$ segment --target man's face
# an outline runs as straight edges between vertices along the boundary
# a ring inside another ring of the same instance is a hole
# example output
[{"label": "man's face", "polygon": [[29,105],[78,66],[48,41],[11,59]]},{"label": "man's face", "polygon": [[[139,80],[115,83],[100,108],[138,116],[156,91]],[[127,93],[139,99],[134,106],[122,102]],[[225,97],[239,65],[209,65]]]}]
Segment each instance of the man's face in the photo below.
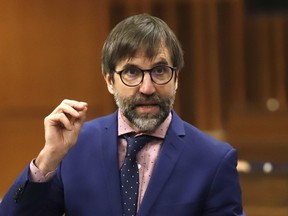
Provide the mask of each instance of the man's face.
[{"label": "man's face", "polygon": [[[122,82],[119,74],[114,73],[114,83],[109,75],[106,75],[105,78],[109,92],[113,94],[117,105],[129,125],[137,131],[152,131],[158,127],[166,118],[171,110],[174,102],[178,81],[175,77],[177,75],[174,73],[172,80],[168,83],[164,85],[158,85],[152,82],[149,73],[146,72],[142,83],[135,87],[128,87]],[[139,50],[133,58],[123,60],[118,63],[115,69],[117,71],[123,70],[127,65],[137,67],[141,69],[149,69],[161,64],[162,65],[164,64],[169,66],[173,66],[171,60],[169,52],[166,48],[161,46],[157,55],[152,59],[146,57],[145,52]]]}]

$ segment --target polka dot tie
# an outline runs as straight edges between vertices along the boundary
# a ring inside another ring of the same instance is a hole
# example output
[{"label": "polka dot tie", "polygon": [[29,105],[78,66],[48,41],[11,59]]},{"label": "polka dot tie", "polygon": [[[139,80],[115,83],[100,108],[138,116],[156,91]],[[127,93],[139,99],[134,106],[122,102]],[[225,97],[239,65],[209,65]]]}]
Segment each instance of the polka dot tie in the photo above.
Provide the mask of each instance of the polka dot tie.
[{"label": "polka dot tie", "polygon": [[137,212],[138,191],[139,187],[139,175],[138,166],[136,160],[136,155],[147,143],[153,139],[153,137],[145,135],[135,137],[131,137],[124,135],[127,142],[127,150],[124,163],[120,170],[121,180],[122,201],[123,205],[123,216],[136,216]]}]

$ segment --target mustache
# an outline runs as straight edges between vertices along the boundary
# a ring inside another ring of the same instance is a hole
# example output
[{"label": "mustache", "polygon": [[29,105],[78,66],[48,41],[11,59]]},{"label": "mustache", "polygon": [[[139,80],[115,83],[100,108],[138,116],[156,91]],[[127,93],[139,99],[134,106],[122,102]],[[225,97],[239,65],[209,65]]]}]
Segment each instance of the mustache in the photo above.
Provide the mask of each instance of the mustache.
[{"label": "mustache", "polygon": [[134,106],[137,106],[137,104],[143,104],[147,103],[154,104],[160,104],[162,101],[160,97],[155,94],[151,95],[138,94],[133,98],[133,102]]}]

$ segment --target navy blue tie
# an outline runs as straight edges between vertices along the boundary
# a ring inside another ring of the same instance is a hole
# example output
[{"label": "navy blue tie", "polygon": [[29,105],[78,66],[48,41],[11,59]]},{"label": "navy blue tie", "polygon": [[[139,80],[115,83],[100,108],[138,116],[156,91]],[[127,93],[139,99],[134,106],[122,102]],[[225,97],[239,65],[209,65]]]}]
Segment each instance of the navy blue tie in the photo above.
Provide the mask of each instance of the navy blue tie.
[{"label": "navy blue tie", "polygon": [[123,216],[136,216],[137,212],[138,193],[139,187],[139,175],[138,166],[136,160],[136,155],[147,143],[153,139],[153,137],[145,135],[134,137],[130,137],[127,135],[124,136],[127,142],[127,150],[124,163],[120,170],[121,180],[122,201],[123,205]]}]

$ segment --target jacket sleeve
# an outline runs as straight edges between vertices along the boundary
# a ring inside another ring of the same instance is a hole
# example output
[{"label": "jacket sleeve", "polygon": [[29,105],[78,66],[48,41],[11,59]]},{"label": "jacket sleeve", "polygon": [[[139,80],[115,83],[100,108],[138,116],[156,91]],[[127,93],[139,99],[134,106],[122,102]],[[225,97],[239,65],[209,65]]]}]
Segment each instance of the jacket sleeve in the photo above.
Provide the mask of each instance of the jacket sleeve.
[{"label": "jacket sleeve", "polygon": [[29,174],[30,170],[28,166],[20,175],[15,181],[4,197],[0,205],[0,215],[15,216],[33,216],[39,215],[44,216],[53,215],[58,216],[62,215],[64,210],[63,203],[63,188],[58,174],[53,177],[50,181],[43,183],[37,183],[29,181]]},{"label": "jacket sleeve", "polygon": [[238,173],[236,168],[237,166],[237,153],[235,149],[230,149],[226,154],[223,159],[219,165],[216,173],[213,180],[209,193],[208,198],[203,216],[245,216],[242,207],[242,199]]}]

